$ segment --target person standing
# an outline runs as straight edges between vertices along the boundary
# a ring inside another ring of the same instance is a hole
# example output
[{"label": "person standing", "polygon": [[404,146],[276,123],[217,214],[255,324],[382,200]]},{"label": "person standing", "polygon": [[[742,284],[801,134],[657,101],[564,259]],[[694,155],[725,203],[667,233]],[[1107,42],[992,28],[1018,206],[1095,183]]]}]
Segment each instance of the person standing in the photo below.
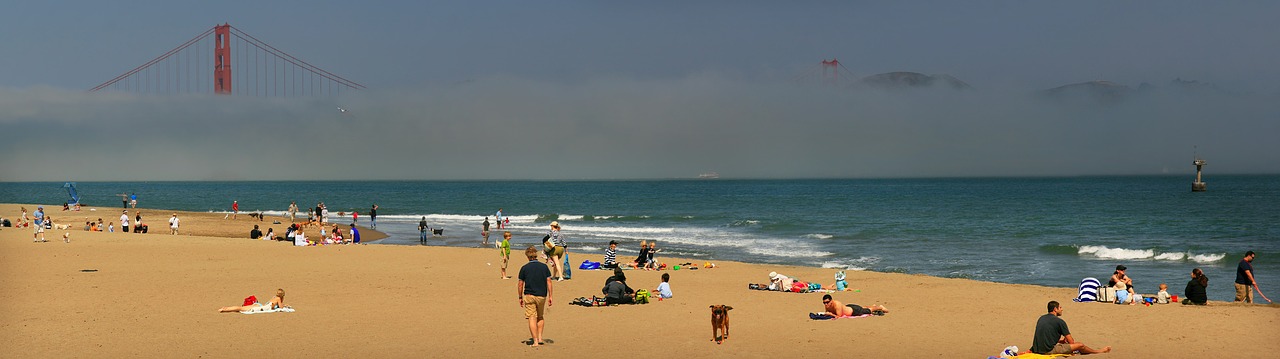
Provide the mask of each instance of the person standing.
[{"label": "person standing", "polygon": [[1077,351],[1083,354],[1106,353],[1112,351],[1110,346],[1105,347],[1100,350],[1096,350],[1074,340],[1064,320],[1060,318],[1063,310],[1058,301],[1049,301],[1047,305],[1048,313],[1042,316],[1037,320],[1030,352],[1038,354],[1072,354]]},{"label": "person standing", "polygon": [[169,222],[171,229],[171,234],[174,235],[178,235],[179,221],[179,219],[176,215],[176,213],[173,213]]},{"label": "person standing", "polygon": [[136,209],[137,202],[137,198],[136,193],[132,193],[131,195],[130,193],[130,204],[132,208]]},{"label": "person standing", "polygon": [[291,223],[295,222],[296,217],[296,213],[297,213],[299,209],[296,204],[296,201],[291,201],[291,203],[288,209],[289,214],[291,222]]},{"label": "person standing", "polygon": [[122,233],[129,233],[129,218],[127,214],[127,209],[123,211],[121,217],[120,215]]},{"label": "person standing", "polygon": [[322,210],[322,203],[318,202],[314,210],[315,222],[318,223],[322,224],[324,222],[323,221],[320,216],[321,216]]},{"label": "person standing", "polygon": [[328,223],[327,219],[329,212],[327,208],[327,206],[322,203],[321,202],[320,223],[323,225]]},{"label": "person standing", "polygon": [[1271,302],[1258,288],[1253,272],[1251,263],[1257,255],[1254,251],[1247,251],[1241,261],[1238,263],[1235,282],[1235,287],[1236,293],[1234,301],[1238,302],[1253,303],[1253,291],[1257,291],[1259,295],[1270,303]]},{"label": "person standing", "polygon": [[495,215],[495,220],[497,224],[498,229],[504,229],[505,227],[502,222],[503,214],[503,209],[499,208]]},{"label": "person standing", "polygon": [[543,344],[543,335],[545,327],[545,316],[546,308],[552,306],[552,289],[551,272],[546,265],[537,261],[537,250],[532,246],[528,246],[525,251],[528,261],[521,269],[518,275],[517,289],[519,298],[519,306],[523,308],[527,319],[531,336],[530,345],[535,347]]},{"label": "person standing", "polygon": [[377,204],[373,204],[369,213],[370,221],[371,221],[370,228],[372,229],[376,229],[376,221],[378,205]]},{"label": "person standing", "polygon": [[425,244],[427,239],[427,234],[429,227],[425,219],[424,215],[418,225],[418,229],[420,232],[420,243]]},{"label": "person standing", "polygon": [[128,209],[129,199],[128,195],[123,193],[120,193],[122,194],[118,194],[122,197],[122,208],[124,209]]},{"label": "person standing", "polygon": [[500,276],[504,279],[511,278],[506,273],[510,257],[510,244],[511,232],[503,232],[503,240],[498,245],[499,253],[502,259],[502,265],[500,271]]},{"label": "person standing", "polygon": [[[238,213],[238,202],[237,200],[233,200],[233,205],[232,203],[231,209],[230,218],[234,220],[234,218],[235,220]],[[224,215],[224,219],[228,218]]]},{"label": "person standing", "polygon": [[487,243],[489,236],[490,223],[486,215],[482,224],[482,233],[483,240],[482,245],[487,245]]},{"label": "person standing", "polygon": [[[47,242],[45,236],[45,232],[44,221],[46,220],[44,211],[42,206],[38,206],[36,211],[33,213],[35,228],[33,234],[33,242]],[[38,236],[38,240],[36,239]]]},{"label": "person standing", "polygon": [[549,243],[548,254],[548,258],[551,263],[555,273],[555,277],[560,281],[564,280],[564,270],[561,262],[565,255],[567,250],[565,241],[561,233],[561,228],[557,220],[550,223],[551,229],[544,238],[544,246]]},{"label": "person standing", "polygon": [[352,214],[352,225],[358,223],[358,211],[353,211]]}]

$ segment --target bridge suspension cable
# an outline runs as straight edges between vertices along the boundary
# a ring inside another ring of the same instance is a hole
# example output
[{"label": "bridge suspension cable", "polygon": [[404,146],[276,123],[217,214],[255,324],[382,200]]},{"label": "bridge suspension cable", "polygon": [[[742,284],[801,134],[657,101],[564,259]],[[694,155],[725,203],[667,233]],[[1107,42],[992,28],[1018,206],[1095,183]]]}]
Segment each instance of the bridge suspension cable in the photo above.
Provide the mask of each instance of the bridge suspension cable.
[{"label": "bridge suspension cable", "polygon": [[240,29],[225,23],[211,28],[170,50],[89,90],[93,92],[104,90],[149,94],[210,93],[271,97],[331,96],[347,91],[365,89],[365,86],[318,67],[269,44]]}]

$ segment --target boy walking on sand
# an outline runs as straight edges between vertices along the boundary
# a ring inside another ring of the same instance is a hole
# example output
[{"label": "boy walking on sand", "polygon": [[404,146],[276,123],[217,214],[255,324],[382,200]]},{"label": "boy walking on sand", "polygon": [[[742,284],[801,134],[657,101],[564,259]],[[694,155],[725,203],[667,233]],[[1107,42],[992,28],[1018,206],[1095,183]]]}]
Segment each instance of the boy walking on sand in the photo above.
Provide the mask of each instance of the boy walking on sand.
[{"label": "boy walking on sand", "polygon": [[523,308],[527,319],[531,336],[530,345],[535,347],[543,344],[543,333],[545,326],[545,317],[546,307],[552,306],[552,290],[551,271],[547,266],[537,260],[538,252],[533,246],[528,246],[524,252],[529,261],[522,267],[518,275],[517,289],[519,298],[519,306]]},{"label": "boy walking on sand", "polygon": [[503,232],[503,240],[499,243],[499,247],[500,255],[502,259],[502,263],[500,273],[502,279],[506,279],[510,278],[506,273],[510,255],[510,244],[511,232]]}]

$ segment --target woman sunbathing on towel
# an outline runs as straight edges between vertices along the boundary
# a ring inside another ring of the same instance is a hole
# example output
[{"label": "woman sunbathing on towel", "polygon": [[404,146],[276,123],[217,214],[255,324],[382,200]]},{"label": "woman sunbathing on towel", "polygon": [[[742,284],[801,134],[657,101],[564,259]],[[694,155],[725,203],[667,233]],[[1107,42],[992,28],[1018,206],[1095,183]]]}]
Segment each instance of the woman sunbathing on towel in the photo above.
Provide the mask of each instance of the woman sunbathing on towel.
[{"label": "woman sunbathing on towel", "polygon": [[831,295],[827,294],[822,299],[826,313],[836,317],[850,317],[866,315],[875,313],[880,314],[889,313],[885,306],[875,305],[864,307],[854,304],[845,305],[839,301],[833,299]]},{"label": "woman sunbathing on towel", "polygon": [[285,293],[282,289],[278,289],[275,297],[270,300],[268,304],[254,303],[248,305],[223,307],[218,311],[224,313],[229,312],[249,312],[275,310],[284,307],[282,304]]}]

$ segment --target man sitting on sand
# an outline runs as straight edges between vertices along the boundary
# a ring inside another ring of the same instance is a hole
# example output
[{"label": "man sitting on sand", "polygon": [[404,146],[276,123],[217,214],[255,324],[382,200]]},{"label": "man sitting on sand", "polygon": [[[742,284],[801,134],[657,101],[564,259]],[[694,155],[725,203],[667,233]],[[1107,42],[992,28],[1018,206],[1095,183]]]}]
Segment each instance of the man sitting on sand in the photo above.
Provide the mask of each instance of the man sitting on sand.
[{"label": "man sitting on sand", "polygon": [[874,314],[878,314],[882,315],[889,312],[886,307],[879,305],[872,305],[864,307],[854,304],[850,304],[846,305],[837,300],[834,300],[831,295],[827,294],[823,296],[822,301],[824,306],[825,312],[835,317],[851,317]]},{"label": "man sitting on sand", "polygon": [[1105,347],[1100,350],[1096,350],[1074,340],[1065,321],[1060,318],[1063,310],[1058,301],[1050,301],[1047,305],[1048,313],[1040,317],[1036,324],[1033,340],[1030,352],[1038,354],[1072,354],[1077,351],[1083,354],[1106,353],[1112,351],[1110,346]]}]

